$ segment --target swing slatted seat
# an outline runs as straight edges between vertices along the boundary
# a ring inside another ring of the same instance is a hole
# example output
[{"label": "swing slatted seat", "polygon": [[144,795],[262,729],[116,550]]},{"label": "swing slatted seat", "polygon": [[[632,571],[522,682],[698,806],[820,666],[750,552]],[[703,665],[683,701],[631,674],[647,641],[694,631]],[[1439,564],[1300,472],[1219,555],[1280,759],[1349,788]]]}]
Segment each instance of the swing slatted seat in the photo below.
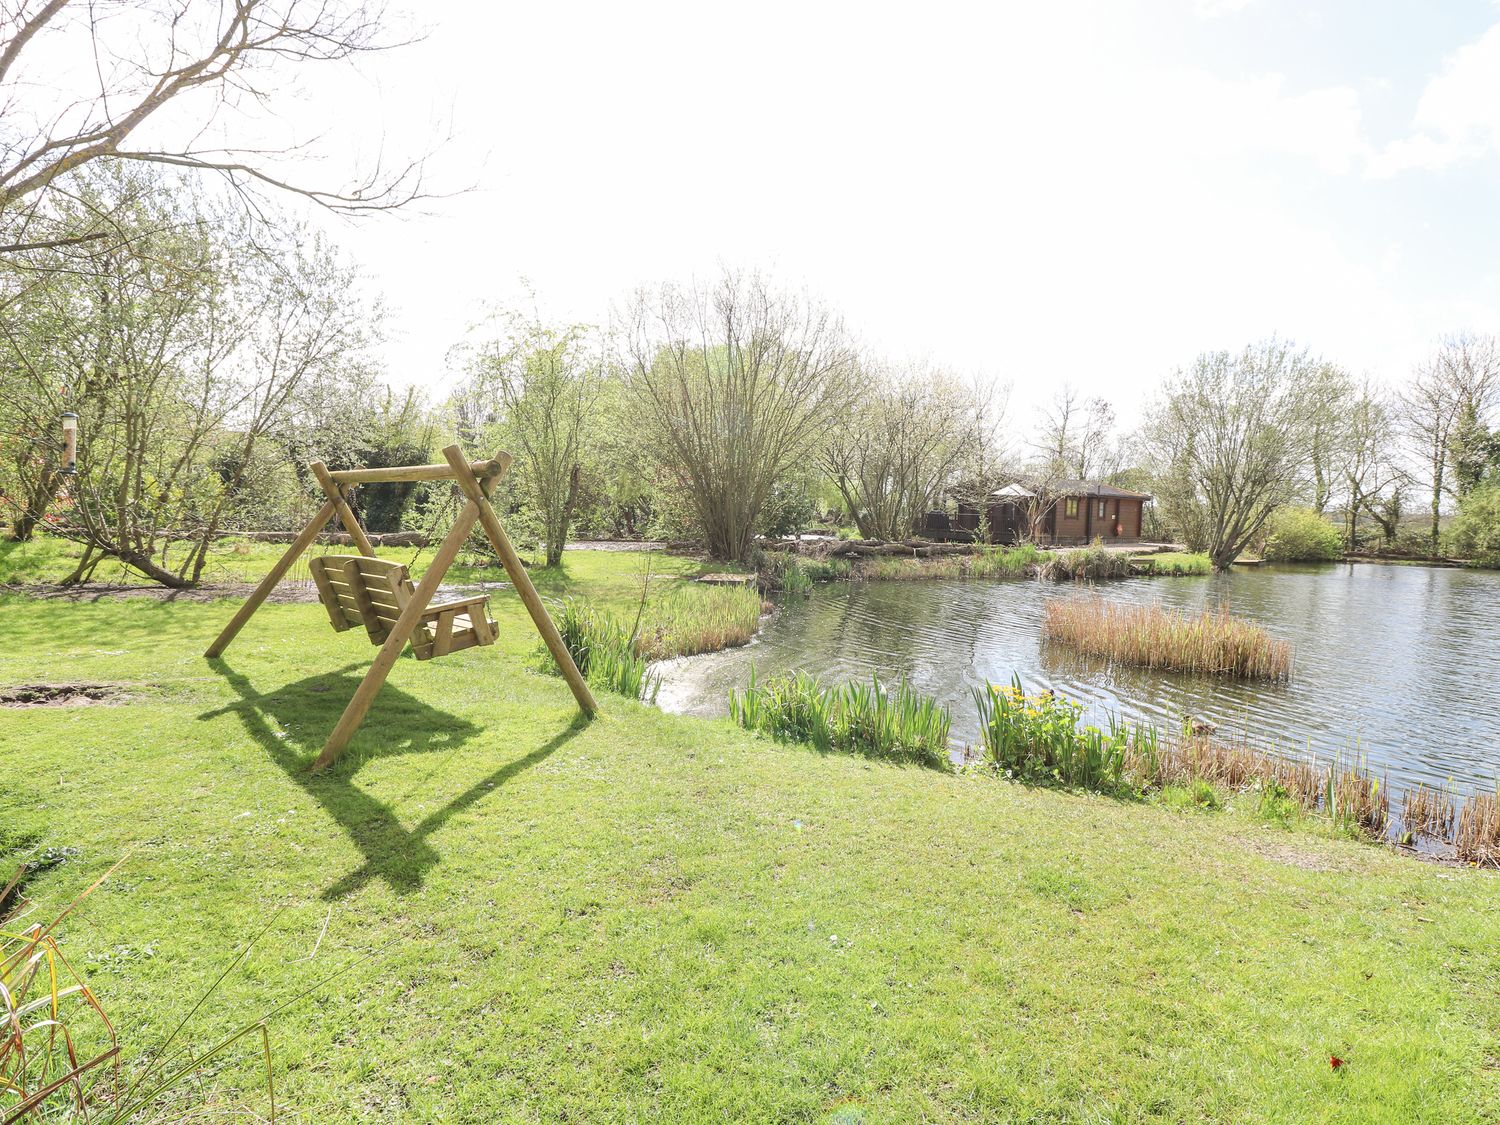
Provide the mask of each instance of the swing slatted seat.
[{"label": "swing slatted seat", "polygon": [[[406,565],[397,562],[358,555],[330,554],[309,559],[309,569],[334,629],[340,632],[363,625],[372,644],[383,644],[415,593]],[[427,605],[409,638],[415,656],[421,661],[474,647],[494,644],[497,624],[489,617],[487,596],[482,595]]]}]

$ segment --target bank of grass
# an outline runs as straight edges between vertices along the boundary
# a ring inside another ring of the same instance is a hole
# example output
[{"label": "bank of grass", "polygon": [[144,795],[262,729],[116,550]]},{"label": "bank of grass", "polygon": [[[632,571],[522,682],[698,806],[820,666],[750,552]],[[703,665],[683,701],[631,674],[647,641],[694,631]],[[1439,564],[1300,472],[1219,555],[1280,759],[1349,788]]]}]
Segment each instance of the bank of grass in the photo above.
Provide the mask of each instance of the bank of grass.
[{"label": "bank of grass", "polygon": [[1173,670],[1209,675],[1276,680],[1290,680],[1294,653],[1289,642],[1277,640],[1259,626],[1231,614],[1226,607],[1190,614],[1154,605],[1119,604],[1092,597],[1049,600],[1044,610],[1043,635],[1047,640],[1065,644],[1079,651],[1146,668]]},{"label": "bank of grass", "polygon": [[[402,658],[344,759],[322,776],[305,772],[374,651],[353,633],[334,634],[318,605],[268,605],[217,663],[200,655],[234,605],[113,599],[75,604],[0,596],[0,682],[120,682],[131,694],[124,706],[0,710],[0,822],[43,848],[79,849],[27,888],[41,911],[68,902],[124,853],[130,859],[61,929],[64,946],[117,1026],[127,1066],[188,1011],[256,927],[274,918],[273,930],[188,1025],[189,1040],[206,1045],[348,964],[348,971],[269,1023],[280,1114],[309,1121],[794,1120],[1486,1120],[1500,1096],[1500,976],[1495,879],[1235,815],[1214,816],[807,750],[606,696],[598,720],[581,724],[562,680],[527,670],[535,638],[513,594],[494,594],[499,642],[428,663]],[[623,616],[631,607],[640,557],[569,552],[555,586]],[[204,1077],[203,1099],[265,1108],[258,1040]]]}]

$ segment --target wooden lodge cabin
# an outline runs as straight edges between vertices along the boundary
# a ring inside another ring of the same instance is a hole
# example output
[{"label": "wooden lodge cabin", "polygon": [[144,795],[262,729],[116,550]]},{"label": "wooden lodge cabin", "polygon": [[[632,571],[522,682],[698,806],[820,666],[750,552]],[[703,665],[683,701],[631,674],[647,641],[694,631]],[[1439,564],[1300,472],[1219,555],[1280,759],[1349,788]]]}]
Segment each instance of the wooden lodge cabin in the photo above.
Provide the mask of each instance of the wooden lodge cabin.
[{"label": "wooden lodge cabin", "polygon": [[[1038,542],[1053,545],[1084,545],[1098,539],[1106,543],[1139,541],[1142,535],[1144,505],[1152,496],[1105,484],[1080,481],[1056,481],[1039,500],[1038,493],[1020,484],[1011,484],[990,494],[988,501],[990,542],[1013,545],[1026,537],[1032,515],[1042,507]],[[960,503],[948,537],[976,536],[981,526],[979,509],[973,505]]]}]

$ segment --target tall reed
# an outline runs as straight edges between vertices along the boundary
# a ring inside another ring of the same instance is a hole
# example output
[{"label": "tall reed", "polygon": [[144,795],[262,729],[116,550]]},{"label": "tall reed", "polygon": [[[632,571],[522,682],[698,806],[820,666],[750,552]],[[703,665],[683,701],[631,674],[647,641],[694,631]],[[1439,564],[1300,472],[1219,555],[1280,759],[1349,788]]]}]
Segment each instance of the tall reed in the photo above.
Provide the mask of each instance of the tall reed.
[{"label": "tall reed", "polygon": [[[564,644],[581,674],[592,682],[619,694],[653,703],[660,688],[660,678],[649,671],[649,660],[638,652],[636,639],[609,614],[575,598],[564,600],[561,611],[556,615],[556,623]],[[544,648],[539,654],[547,667],[555,670],[555,664]]]},{"label": "tall reed", "polygon": [[1045,580],[1085,582],[1126,578],[1134,574],[1129,554],[1124,552],[1108,550],[1097,541],[1086,548],[1050,553],[1045,564],[1039,569],[1039,576]]},{"label": "tall reed", "polygon": [[763,601],[751,586],[721,586],[690,583],[681,586],[657,603],[647,608],[635,638],[636,653],[650,661],[715,651],[747,644],[759,629]]},{"label": "tall reed", "polygon": [[893,581],[943,578],[947,579],[1020,578],[1032,573],[1047,555],[1032,543],[1023,543],[1013,547],[995,546],[964,555],[945,555],[927,558],[888,556],[863,560],[857,567],[856,574],[864,580]]},{"label": "tall reed", "polygon": [[1139,666],[1222,676],[1290,680],[1294,653],[1290,643],[1275,639],[1257,625],[1231,615],[1226,607],[1191,615],[1153,605],[1119,605],[1096,598],[1058,598],[1045,605],[1044,637],[1084,652]]},{"label": "tall reed", "polygon": [[828,688],[804,671],[759,682],[752,666],[749,685],[743,692],[729,691],[729,715],[739,725],[783,740],[808,743],[822,750],[837,750],[936,767],[946,767],[951,719],[947,708],[913,690],[903,679],[895,688],[888,688],[875,679],[868,684],[854,682]]},{"label": "tall reed", "polygon": [[1457,856],[1462,861],[1482,866],[1500,867],[1500,794],[1476,794],[1464,803],[1459,813],[1454,843]]}]

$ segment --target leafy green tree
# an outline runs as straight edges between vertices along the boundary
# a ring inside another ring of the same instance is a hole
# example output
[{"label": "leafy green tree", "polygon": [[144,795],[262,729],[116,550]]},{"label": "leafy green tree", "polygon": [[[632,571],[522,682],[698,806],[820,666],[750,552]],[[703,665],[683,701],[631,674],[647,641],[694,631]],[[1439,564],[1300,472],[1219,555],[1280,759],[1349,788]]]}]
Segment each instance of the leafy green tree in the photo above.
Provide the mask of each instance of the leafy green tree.
[{"label": "leafy green tree", "polygon": [[578,503],[584,474],[595,446],[603,373],[603,357],[592,329],[582,325],[553,326],[513,311],[503,311],[492,317],[488,327],[499,330],[489,339],[468,348],[468,382],[464,399],[493,402],[492,410],[482,415],[517,456],[514,487],[536,518],[549,567],[560,563]]},{"label": "leafy green tree", "polygon": [[[61,478],[53,455],[23,469],[45,495],[62,492],[55,531],[84,544],[85,554],[72,579],[84,580],[102,558],[112,557],[163,585],[178,587],[200,582],[208,546],[231,516],[250,471],[296,406],[302,388],[330,378],[368,343],[370,319],[351,274],[321,240],[259,226],[251,239],[242,217],[207,204],[180,180],[136,166],[96,162],[72,181],[81,206],[107,208],[131,237],[78,247],[30,250],[20,267],[8,258],[4,267],[48,278],[45,284],[29,283],[0,335],[0,368],[17,376],[0,382],[0,414],[43,449],[62,409],[78,412],[81,443],[77,477]],[[53,256],[65,253],[67,269],[52,269]]]},{"label": "leafy green tree", "polygon": [[1471,491],[1465,498],[1447,531],[1447,544],[1449,551],[1457,556],[1471,558],[1485,566],[1500,567],[1500,480],[1495,480]]}]

